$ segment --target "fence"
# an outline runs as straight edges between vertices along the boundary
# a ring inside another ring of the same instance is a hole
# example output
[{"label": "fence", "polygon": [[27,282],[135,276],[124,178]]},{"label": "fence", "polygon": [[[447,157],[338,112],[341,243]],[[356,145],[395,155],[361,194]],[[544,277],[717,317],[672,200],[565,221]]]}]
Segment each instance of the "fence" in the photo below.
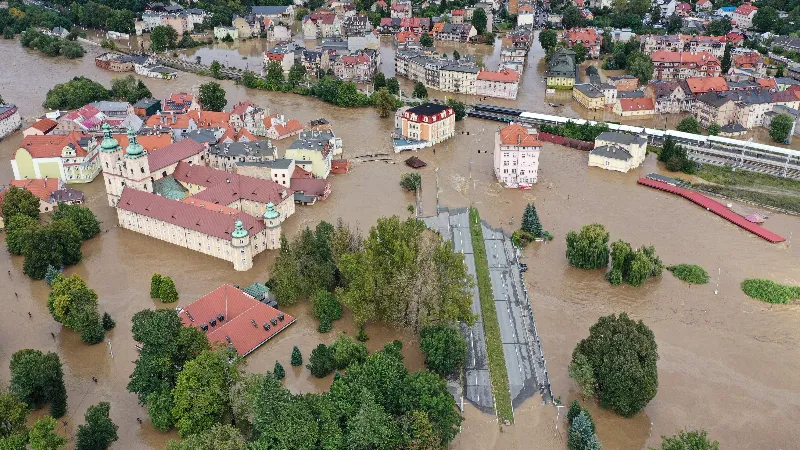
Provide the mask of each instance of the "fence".
[{"label": "fence", "polygon": [[539,140],[585,151],[591,151],[594,147],[594,143],[556,135],[540,131],[539,130],[538,137],[539,135]]}]

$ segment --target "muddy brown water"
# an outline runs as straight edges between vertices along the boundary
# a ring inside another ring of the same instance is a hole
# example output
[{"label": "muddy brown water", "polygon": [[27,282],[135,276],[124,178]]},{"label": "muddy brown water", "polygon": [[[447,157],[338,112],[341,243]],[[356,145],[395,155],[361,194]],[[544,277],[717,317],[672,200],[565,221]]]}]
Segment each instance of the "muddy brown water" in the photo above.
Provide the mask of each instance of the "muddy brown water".
[{"label": "muddy brown water", "polygon": [[[415,154],[430,164],[422,170],[424,214],[435,214],[437,167],[441,206],[461,207],[474,203],[491,225],[514,229],[527,202],[535,201],[543,223],[556,237],[552,242],[529,247],[524,254],[530,269],[526,277],[555,395],[567,403],[580,394],[566,373],[573,348],[599,316],[624,311],[652,327],[659,345],[659,395],[640,413],[628,420],[591,405],[603,446],[610,449],[638,449],[657,444],[659,435],[672,434],[682,428],[705,428],[726,448],[792,449],[800,439],[789,418],[800,414],[800,388],[794,377],[800,370],[797,349],[800,339],[800,305],[768,305],[746,298],[739,289],[740,280],[756,276],[800,285],[800,252],[796,243],[770,244],[679,198],[634,184],[639,175],[662,169],[650,154],[643,167],[624,175],[587,167],[586,153],[546,144],[542,151],[539,183],[530,191],[504,190],[492,178],[491,154],[496,123],[469,119],[457,124],[457,137]],[[10,354],[25,347],[57,352],[63,360],[70,407],[59,430],[72,438],[88,405],[110,400],[112,418],[120,427],[116,448],[161,448],[177,434],[156,432],[146,419],[146,411],[125,388],[137,356],[130,334],[130,317],[140,309],[170,307],[147,298],[150,274],[156,272],[173,276],[184,305],[224,283],[247,284],[268,279],[275,252],[258,255],[253,270],[237,273],[227,263],[116,228],[115,212],[106,205],[101,179],[83,186],[89,207],[103,220],[101,235],[83,244],[84,260],[66,272],[80,274],[98,292],[101,310],[110,312],[119,325],[108,336],[112,342],[89,347],[51,319],[46,306],[47,288],[43,281],[31,282],[21,273],[22,259],[0,251],[0,300],[5,307],[5,327],[0,327],[0,383],[8,383]],[[609,286],[601,271],[582,271],[566,266],[564,233],[594,221],[607,225],[613,239],[624,239],[635,245],[654,244],[665,264],[696,263],[708,269],[714,281],[706,286],[687,286],[668,273],[638,288]],[[339,217],[366,230],[377,218],[395,214],[408,217],[406,206],[414,200],[397,186],[399,175],[410,170],[401,163],[408,155],[391,155],[392,162],[354,163],[351,174],[332,177],[333,194],[324,203],[302,208],[286,222],[285,231],[291,235],[322,220],[334,221]],[[304,122],[324,116],[331,121],[337,134],[343,138],[346,157],[390,152],[391,119],[379,119],[371,109],[345,110],[305,97],[248,90],[223,80],[230,104],[247,99]],[[92,59],[101,49],[91,49],[81,61],[43,58],[11,41],[0,40],[0,92],[7,101],[17,103],[26,118],[40,114],[46,90],[79,74],[107,84],[116,74],[96,68]],[[516,411],[516,425],[498,428],[491,417],[467,405],[463,430],[451,447],[457,449],[565,448],[564,420],[556,422],[556,409],[531,399]],[[316,380],[304,369],[291,369],[288,362],[292,345],[298,345],[306,357],[317,343],[332,340],[338,331],[356,333],[348,314],[328,334],[319,335],[304,302],[286,309],[299,321],[246,359],[248,372],[266,372],[279,359],[287,369],[286,385],[295,392],[327,390],[331,379]],[[536,45],[517,102],[491,101],[545,112],[553,110],[546,103]],[[407,363],[413,371],[423,366],[415,336],[388,327],[368,326],[371,351],[394,339],[402,339]],[[171,91],[196,91],[204,79],[183,73],[175,81],[145,80],[156,97],[163,98]],[[12,178],[9,160],[21,139],[19,132],[0,143],[0,184]],[[800,219],[773,213],[765,227],[787,237],[800,233]],[[485,53],[488,66],[498,49],[487,46],[463,49]]]}]

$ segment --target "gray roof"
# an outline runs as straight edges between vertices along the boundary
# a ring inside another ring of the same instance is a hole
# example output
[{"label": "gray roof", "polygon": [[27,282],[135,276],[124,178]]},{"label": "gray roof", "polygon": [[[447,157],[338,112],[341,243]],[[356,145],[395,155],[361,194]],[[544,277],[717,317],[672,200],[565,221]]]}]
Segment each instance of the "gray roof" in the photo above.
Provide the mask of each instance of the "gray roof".
[{"label": "gray roof", "polygon": [[725,96],[720,93],[716,93],[708,92],[710,93],[703,94],[697,97],[697,101],[711,105],[718,108],[722,106],[730,101],[734,100]]},{"label": "gray roof", "polygon": [[252,6],[252,13],[260,15],[279,15],[284,14],[287,10],[288,6]]},{"label": "gray roof", "polygon": [[83,202],[84,198],[84,192],[69,188],[63,188],[52,192],[51,199],[56,202]]},{"label": "gray roof", "polygon": [[721,132],[728,133],[740,132],[747,131],[745,127],[738,123],[733,123],[721,127],[720,130]]},{"label": "gray roof", "polygon": [[639,135],[635,135],[626,133],[616,132],[607,131],[600,134],[595,140],[600,140],[612,142],[622,145],[626,145],[637,144],[641,145],[646,143],[646,137]]},{"label": "gray roof", "polygon": [[621,160],[626,161],[632,158],[632,154],[623,148],[618,146],[602,146],[596,147],[590,151],[590,155],[596,155],[608,158]]},{"label": "gray roof", "polygon": [[335,137],[332,131],[328,130],[312,130],[310,131],[305,131],[301,132],[297,139],[290,145],[289,149],[312,149],[321,150],[329,143],[330,139]]},{"label": "gray roof", "polygon": [[603,92],[591,84],[577,84],[573,87],[578,90],[585,95],[591,98],[596,98],[604,96]]},{"label": "gray roof", "polygon": [[207,143],[212,144],[216,143],[218,139],[215,134],[215,128],[203,128],[184,133],[182,137],[191,139],[199,143]]},{"label": "gray roof", "polygon": [[262,139],[261,141],[243,142],[236,142],[213,145],[209,147],[209,153],[220,156],[227,157],[254,156],[274,156],[276,151],[274,146],[268,141]]},{"label": "gray roof", "polygon": [[795,85],[800,84],[800,82],[792,78],[784,77],[779,77],[774,79],[778,85]]},{"label": "gray roof", "polygon": [[577,68],[575,62],[575,52],[568,50],[562,48],[556,51],[550,58],[548,70],[548,76],[565,77],[577,77]]},{"label": "gray roof", "polygon": [[90,103],[90,105],[95,107],[99,110],[103,112],[107,111],[111,111],[126,112],[129,105],[129,102],[107,101],[98,101]]},{"label": "gray roof", "polygon": [[287,170],[291,164],[295,160],[282,158],[280,159],[270,160],[264,161],[242,162],[237,162],[236,166],[255,167],[261,167],[267,169],[272,169]]},{"label": "gray roof", "polygon": [[618,98],[626,99],[627,98],[644,98],[644,91],[635,90],[633,91],[619,91],[618,94]]},{"label": "gray roof", "polygon": [[157,104],[160,103],[160,100],[153,98],[143,98],[136,102],[133,106],[134,108],[138,108],[145,109]]}]

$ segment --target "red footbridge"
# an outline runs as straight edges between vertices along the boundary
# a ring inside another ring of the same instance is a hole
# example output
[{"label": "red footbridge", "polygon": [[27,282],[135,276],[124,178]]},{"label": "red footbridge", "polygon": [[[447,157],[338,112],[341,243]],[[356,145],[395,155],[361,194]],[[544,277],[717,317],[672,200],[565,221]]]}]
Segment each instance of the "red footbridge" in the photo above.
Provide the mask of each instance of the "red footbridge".
[{"label": "red footbridge", "polygon": [[785,242],[785,238],[743,218],[743,217],[731,211],[724,205],[697,192],[681,188],[665,182],[642,177],[638,179],[637,183],[653,188],[678,195],[694,203],[744,229],[772,243]]}]

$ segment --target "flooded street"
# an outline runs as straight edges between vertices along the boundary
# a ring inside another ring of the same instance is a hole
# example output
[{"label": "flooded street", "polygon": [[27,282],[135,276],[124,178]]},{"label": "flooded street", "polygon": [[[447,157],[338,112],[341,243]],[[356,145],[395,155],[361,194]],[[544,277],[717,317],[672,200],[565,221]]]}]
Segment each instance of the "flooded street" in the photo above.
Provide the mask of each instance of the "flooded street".
[{"label": "flooded street", "polygon": [[[642,167],[626,174],[587,168],[587,153],[545,143],[540,159],[539,183],[530,191],[505,190],[494,181],[491,163],[496,122],[468,119],[457,124],[457,137],[414,154],[429,163],[422,173],[424,215],[436,214],[436,167],[442,206],[461,207],[474,203],[491,226],[502,226],[509,232],[518,225],[525,203],[535,201],[544,227],[556,237],[551,243],[529,246],[524,257],[530,268],[526,278],[555,396],[567,403],[580,394],[566,373],[573,348],[599,316],[626,311],[652,328],[660,348],[658,396],[640,413],[628,420],[590,405],[604,449],[636,449],[658,445],[660,435],[672,435],[682,428],[705,428],[725,448],[788,449],[800,442],[800,431],[789,422],[800,410],[800,386],[794,378],[800,371],[800,305],[769,305],[745,297],[738,285],[745,278],[761,277],[800,285],[800,247],[790,241],[800,238],[800,219],[772,213],[765,227],[792,240],[782,244],[770,244],[678,197],[636,185],[636,177],[659,169],[652,154]],[[156,272],[174,277],[182,306],[224,283],[248,284],[268,279],[276,251],[260,254],[249,272],[234,272],[229,263],[116,228],[116,215],[106,202],[101,178],[84,187],[88,206],[100,217],[103,233],[83,245],[84,260],[66,272],[79,274],[98,292],[101,311],[108,311],[118,323],[109,336],[112,344],[83,345],[75,332],[64,330],[51,317],[46,306],[48,289],[43,281],[30,282],[22,273],[22,259],[0,250],[0,302],[6,306],[6,327],[0,328],[0,383],[8,383],[10,354],[25,347],[58,352],[63,363],[68,393],[67,435],[73,437],[88,405],[110,400],[112,420],[120,426],[116,448],[161,449],[178,434],[155,431],[147,419],[142,426],[135,421],[148,415],[125,388],[136,357],[130,330],[130,317],[140,309],[165,306],[148,298],[150,276]],[[354,163],[351,173],[332,177],[332,194],[326,201],[298,209],[283,228],[289,236],[322,220],[335,222],[338,217],[365,230],[381,216],[408,216],[406,206],[414,200],[397,185],[400,174],[411,170],[401,163],[409,154],[392,155],[393,163]],[[708,269],[713,281],[705,286],[688,286],[668,273],[639,287],[609,285],[600,271],[585,272],[566,265],[564,234],[590,222],[603,222],[614,240],[623,239],[635,246],[654,244],[664,264],[694,263]],[[344,142],[344,157],[391,152],[392,118],[380,119],[372,109],[342,109],[305,96],[249,90],[223,80],[229,105],[247,99],[302,122],[325,117]],[[109,86],[111,78],[121,75],[96,68],[93,59],[102,49],[90,49],[81,61],[43,58],[12,41],[0,40],[0,95],[17,105],[25,118],[41,114],[45,93],[54,85],[81,74]],[[541,406],[532,397],[517,412],[516,425],[499,429],[489,416],[466,404],[464,428],[451,449],[565,448],[566,436],[563,420],[555,431],[556,408]],[[306,369],[289,368],[291,347],[298,344],[305,358],[319,342],[332,340],[338,331],[356,333],[348,314],[326,335],[319,334],[306,302],[285,309],[300,320],[246,359],[248,372],[270,371],[278,358],[287,369],[286,385],[294,392],[326,390],[332,379],[314,379]],[[540,47],[536,43],[517,101],[487,101],[547,113],[555,110],[545,104]],[[392,339],[403,339],[407,366],[413,371],[423,366],[415,336],[383,326],[368,326],[369,348],[373,351]],[[175,81],[145,80],[157,99],[178,91],[195,91],[205,79],[183,73]],[[0,185],[12,178],[9,161],[22,136],[18,133],[0,142]],[[495,64],[500,47],[448,48],[481,53],[488,68]],[[386,76],[393,74],[390,41],[381,45]],[[241,61],[257,60],[260,50],[236,49]],[[578,117],[583,111],[568,104],[560,114]],[[282,152],[291,142],[277,143]],[[456,96],[475,103],[477,97]],[[440,99],[446,94],[430,91]],[[401,79],[404,90],[411,84]]]}]

